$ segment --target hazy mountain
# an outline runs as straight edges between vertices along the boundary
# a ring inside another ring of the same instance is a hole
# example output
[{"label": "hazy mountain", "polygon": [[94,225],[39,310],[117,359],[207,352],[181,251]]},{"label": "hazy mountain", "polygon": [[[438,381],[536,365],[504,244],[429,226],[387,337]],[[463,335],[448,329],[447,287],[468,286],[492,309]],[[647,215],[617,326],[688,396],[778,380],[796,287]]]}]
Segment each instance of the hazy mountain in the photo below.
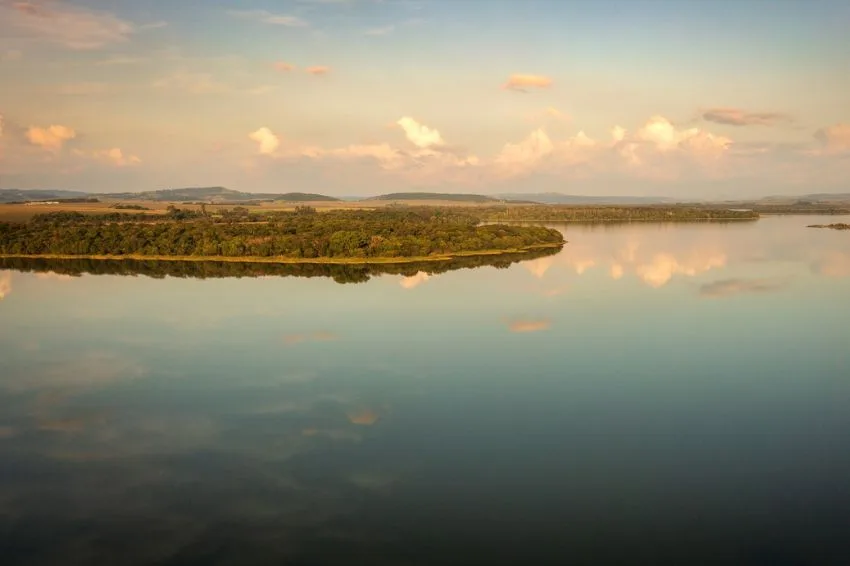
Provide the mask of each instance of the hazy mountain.
[{"label": "hazy mountain", "polygon": [[0,203],[31,201],[79,198],[88,196],[87,194],[79,191],[57,190],[48,190],[50,189],[38,190],[6,189],[0,189]]},{"label": "hazy mountain", "polygon": [[464,202],[485,203],[494,203],[499,202],[499,198],[475,194],[438,193],[430,192],[404,192],[400,193],[393,193],[367,198],[363,200],[376,200],[385,201],[389,200],[396,201],[413,201],[434,200]]},{"label": "hazy mountain", "polygon": [[308,193],[293,192],[289,193],[248,193],[220,187],[191,187],[187,188],[167,189],[134,193],[108,193],[97,195],[104,198],[128,200],[146,200],[179,202],[184,201],[201,201],[217,203],[240,202],[262,200],[274,200],[296,202],[319,201],[338,201],[339,199],[323,195]]},{"label": "hazy mountain", "polygon": [[549,193],[533,193],[529,194],[515,193],[499,194],[499,198],[511,200],[525,200],[546,204],[602,205],[609,204],[632,205],[663,204],[670,204],[682,201],[667,197],[608,196],[594,196],[572,195],[551,192]]}]

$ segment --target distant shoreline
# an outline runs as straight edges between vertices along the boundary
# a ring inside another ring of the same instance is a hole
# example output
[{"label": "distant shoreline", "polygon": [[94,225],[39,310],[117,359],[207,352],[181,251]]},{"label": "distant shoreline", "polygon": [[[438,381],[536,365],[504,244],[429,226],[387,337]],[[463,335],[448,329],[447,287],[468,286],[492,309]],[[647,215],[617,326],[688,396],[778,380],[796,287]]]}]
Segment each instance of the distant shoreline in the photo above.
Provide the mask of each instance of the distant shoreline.
[{"label": "distant shoreline", "polygon": [[329,257],[307,258],[250,256],[178,256],[129,254],[125,255],[59,254],[0,254],[0,258],[43,259],[82,259],[110,261],[120,260],[151,261],[229,262],[283,264],[321,264],[344,265],[395,264],[449,261],[463,257],[482,257],[520,254],[540,250],[561,248],[566,242],[538,244],[517,248],[498,250],[486,250],[422,256],[392,257]]}]

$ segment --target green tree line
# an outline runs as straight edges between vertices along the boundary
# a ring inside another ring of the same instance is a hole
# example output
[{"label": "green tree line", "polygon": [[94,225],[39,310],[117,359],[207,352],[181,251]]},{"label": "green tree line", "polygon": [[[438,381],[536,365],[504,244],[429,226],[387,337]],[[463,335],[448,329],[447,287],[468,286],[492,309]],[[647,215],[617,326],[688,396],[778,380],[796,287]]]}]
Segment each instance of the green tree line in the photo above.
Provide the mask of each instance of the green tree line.
[{"label": "green tree line", "polygon": [[507,225],[480,225],[477,217],[457,211],[436,209],[332,211],[319,213],[305,207],[295,211],[254,214],[237,207],[214,216],[202,211],[181,210],[170,206],[167,215],[124,214],[90,215],[68,212],[39,215],[26,224],[0,223],[0,254],[19,255],[111,255],[236,257],[331,258],[399,258],[499,250],[519,250],[537,246],[563,244],[561,232],[543,227]]},{"label": "green tree line", "polygon": [[666,222],[716,220],[741,220],[758,219],[759,213],[747,210],[733,210],[722,208],[710,208],[683,206],[633,206],[629,207],[613,206],[536,205],[531,206],[507,206],[489,207],[478,210],[476,214],[483,220],[492,221],[536,221],[567,222],[612,222],[657,221]]}]

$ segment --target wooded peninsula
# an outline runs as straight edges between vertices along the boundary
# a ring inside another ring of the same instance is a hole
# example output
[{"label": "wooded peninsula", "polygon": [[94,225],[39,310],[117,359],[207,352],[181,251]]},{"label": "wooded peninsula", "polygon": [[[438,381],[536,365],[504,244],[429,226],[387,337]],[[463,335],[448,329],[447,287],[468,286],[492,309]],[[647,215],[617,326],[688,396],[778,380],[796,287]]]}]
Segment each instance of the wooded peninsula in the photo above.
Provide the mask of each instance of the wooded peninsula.
[{"label": "wooded peninsula", "polygon": [[128,212],[92,215],[75,212],[56,212],[37,215],[25,223],[0,223],[0,255],[8,257],[35,257],[112,259],[135,258],[194,261],[203,260],[254,261],[302,263],[368,263],[445,260],[463,256],[510,254],[531,250],[560,248],[565,242],[560,231],[540,226],[481,224],[481,218],[462,210],[447,208],[383,208],[375,210],[333,210],[320,213],[310,206],[299,206],[295,210],[254,213],[243,207],[207,212],[203,206],[199,209],[182,209],[170,205],[165,215]]}]

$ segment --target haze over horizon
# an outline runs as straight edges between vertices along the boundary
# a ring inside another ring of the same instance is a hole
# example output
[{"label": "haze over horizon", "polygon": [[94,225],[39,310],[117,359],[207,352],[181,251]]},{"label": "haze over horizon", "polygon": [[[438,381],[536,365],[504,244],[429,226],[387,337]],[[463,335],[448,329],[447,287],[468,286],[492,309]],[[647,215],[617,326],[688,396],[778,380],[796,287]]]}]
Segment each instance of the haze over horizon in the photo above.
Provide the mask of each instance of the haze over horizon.
[{"label": "haze over horizon", "polygon": [[188,186],[221,186],[253,192],[312,192],[340,196],[428,190],[485,194],[555,192],[589,195],[660,196],[679,198],[735,198],[850,191],[850,78],[845,69],[850,56],[850,3],[840,0],[710,2],[706,0],[507,1],[347,0],[132,2],[128,0],[0,0],[0,188],[77,190],[91,192],[139,191]]}]

